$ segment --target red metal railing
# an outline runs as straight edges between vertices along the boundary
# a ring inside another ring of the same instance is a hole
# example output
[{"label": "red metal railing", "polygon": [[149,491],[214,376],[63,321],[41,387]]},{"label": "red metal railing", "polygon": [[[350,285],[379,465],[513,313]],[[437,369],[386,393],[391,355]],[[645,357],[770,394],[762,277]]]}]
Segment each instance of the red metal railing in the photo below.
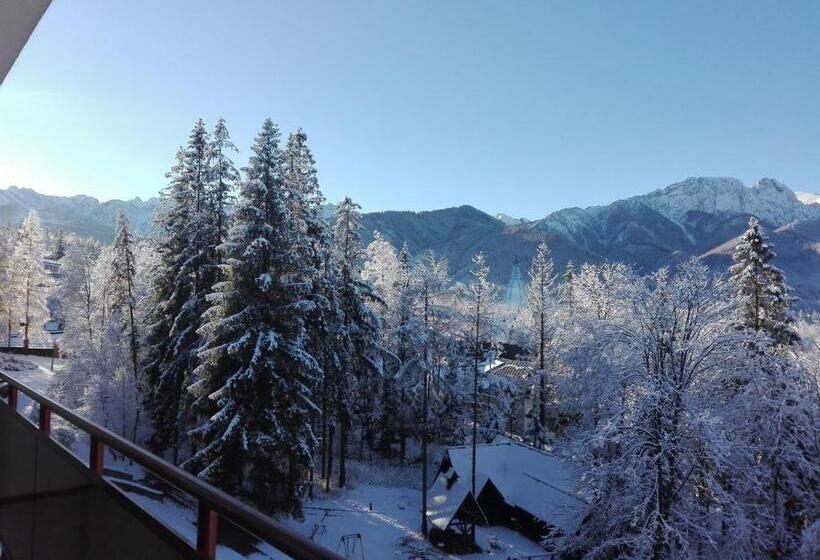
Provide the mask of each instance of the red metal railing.
[{"label": "red metal railing", "polygon": [[101,477],[103,473],[105,447],[110,448],[127,457],[147,470],[195,498],[198,503],[196,550],[204,560],[215,560],[219,517],[224,517],[251,534],[263,540],[297,560],[343,560],[338,555],[273,520],[267,516],[219,490],[187,472],[80,416],[0,371],[0,381],[8,385],[7,403],[12,409],[17,410],[19,392],[23,393],[39,404],[39,430],[50,434],[52,413],[59,416],[90,436],[89,469]]}]

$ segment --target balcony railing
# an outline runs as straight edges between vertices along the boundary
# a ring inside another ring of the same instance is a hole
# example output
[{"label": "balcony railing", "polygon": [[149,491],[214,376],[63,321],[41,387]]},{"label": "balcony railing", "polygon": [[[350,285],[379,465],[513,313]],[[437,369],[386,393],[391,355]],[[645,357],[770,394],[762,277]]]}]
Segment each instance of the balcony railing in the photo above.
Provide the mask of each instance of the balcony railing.
[{"label": "balcony railing", "polygon": [[[339,556],[179,468],[71,411],[6,374],[0,371],[0,384],[4,382],[7,404],[0,407],[0,440],[0,476],[28,476],[33,478],[34,493],[27,496],[0,496],[0,538],[4,538],[9,550],[0,545],[0,560],[6,560],[15,554],[10,536],[2,534],[4,519],[4,503],[40,502],[40,507],[47,507],[49,497],[71,493],[80,494],[92,488],[105,495],[104,500],[128,500],[103,478],[105,449],[110,448],[139,465],[149,472],[194,498],[198,505],[195,549],[183,538],[132,504],[127,506],[143,530],[160,532],[165,541],[171,540],[170,548],[179,552],[165,557],[215,560],[220,519],[225,519],[292,558],[299,560],[342,560]],[[90,436],[90,449],[87,466],[50,437],[52,415],[56,415]],[[38,483],[38,467],[21,461],[15,466],[15,449],[7,450],[13,437],[12,431],[24,447],[50,463],[51,472],[43,472]],[[17,412],[19,393],[25,394],[39,405],[38,426],[34,427]],[[73,483],[60,485],[53,481],[68,479],[67,474],[53,471],[75,469],[80,464],[82,484]],[[95,515],[87,511],[89,504],[100,504],[87,496],[81,499],[74,496],[78,508],[84,509],[83,515]],[[28,522],[29,517],[18,513],[13,523]],[[80,511],[76,519],[64,516],[62,522],[77,525]],[[11,560],[39,557],[31,552]],[[53,516],[41,522],[41,526],[56,522]],[[15,430],[11,430],[11,420],[23,421],[28,427],[16,422]],[[131,551],[130,557],[143,557],[139,551]],[[128,541],[127,535],[114,537],[121,538],[124,547]],[[38,518],[31,510],[31,525]],[[121,513],[123,503],[117,503],[117,512]],[[60,556],[70,558],[69,550]],[[27,478],[23,487],[32,483]],[[116,554],[108,557],[126,557]],[[69,465],[71,469],[58,466]]]}]

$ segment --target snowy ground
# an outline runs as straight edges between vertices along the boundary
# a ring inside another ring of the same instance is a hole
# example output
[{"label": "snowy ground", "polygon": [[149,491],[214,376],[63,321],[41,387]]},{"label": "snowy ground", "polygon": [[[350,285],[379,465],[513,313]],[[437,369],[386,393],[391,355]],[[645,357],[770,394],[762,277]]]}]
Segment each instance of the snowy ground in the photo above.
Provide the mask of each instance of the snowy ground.
[{"label": "snowy ground", "polygon": [[[343,553],[345,549],[339,547],[343,535],[360,533],[364,556],[358,555],[358,551],[350,558],[385,559],[410,559],[419,558],[452,559],[522,559],[532,555],[544,555],[544,549],[516,533],[501,527],[478,528],[477,533],[478,544],[486,553],[460,556],[445,554],[429,545],[420,535],[420,492],[415,489],[375,485],[361,484],[344,492],[334,491],[327,496],[320,490],[315,499],[307,502],[305,506],[305,519],[301,523],[291,519],[286,524],[330,549]],[[491,538],[499,548],[494,549],[489,545]]]},{"label": "snowy ground", "polygon": [[[344,491],[334,489],[327,494],[317,487],[314,499],[306,501],[304,509],[305,517],[302,521],[290,519],[283,521],[286,525],[345,557],[357,560],[423,559],[518,560],[545,554],[544,549],[516,533],[500,527],[477,528],[477,540],[484,553],[460,556],[445,554],[431,547],[420,535],[420,490],[406,486],[417,477],[416,469],[406,469],[351,461],[353,487]],[[108,457],[105,465],[114,470],[108,480],[126,479],[118,485],[126,495],[189,541],[195,541],[196,504],[148,475],[139,467],[121,459],[117,460]],[[0,369],[36,390],[48,394],[53,375],[50,358],[12,355],[0,353]],[[228,560],[286,558],[265,543],[258,543],[236,531],[232,531],[231,547],[219,545],[217,558]],[[21,412],[34,420],[35,411],[30,399],[21,394],[19,398]],[[81,440],[75,442],[73,451],[82,459],[87,456],[87,442]],[[349,538],[347,552],[343,542],[344,535],[361,535]],[[56,371],[65,365],[63,360],[55,360]]]},{"label": "snowy ground", "polygon": [[[27,385],[38,392],[45,394],[49,393],[54,373],[51,369],[52,359],[46,357],[0,353],[0,370],[12,376],[19,381]],[[30,398],[20,392],[18,399],[20,409],[28,418],[33,418],[34,406]],[[65,364],[65,359],[54,359],[54,370],[59,371]]]}]

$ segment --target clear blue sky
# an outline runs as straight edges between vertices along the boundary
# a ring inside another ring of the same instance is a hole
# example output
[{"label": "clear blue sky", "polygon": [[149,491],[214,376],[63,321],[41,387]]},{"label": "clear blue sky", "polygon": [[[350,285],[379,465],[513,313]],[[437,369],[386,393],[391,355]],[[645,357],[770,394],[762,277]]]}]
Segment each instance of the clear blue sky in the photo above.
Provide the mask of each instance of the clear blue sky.
[{"label": "clear blue sky", "polygon": [[54,194],[89,194],[103,199],[153,196],[164,183],[164,174],[196,117],[212,122],[223,114],[241,151],[238,162],[244,163],[248,147],[263,118],[270,116],[286,131],[301,125],[307,132],[318,161],[323,190],[330,201],[349,194],[367,210],[435,208],[468,203],[490,212],[535,218],[562,207],[605,203],[695,175],[731,175],[750,183],[762,176],[776,176],[797,190],[820,191],[820,2],[493,1],[309,1],[55,0],[0,89],[0,186],[15,184]]}]

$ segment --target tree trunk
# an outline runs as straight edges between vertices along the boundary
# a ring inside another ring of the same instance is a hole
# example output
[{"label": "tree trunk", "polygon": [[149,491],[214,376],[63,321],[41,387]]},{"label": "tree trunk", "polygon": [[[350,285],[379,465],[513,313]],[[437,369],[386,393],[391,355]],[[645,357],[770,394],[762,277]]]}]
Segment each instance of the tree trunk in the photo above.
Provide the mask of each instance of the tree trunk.
[{"label": "tree trunk", "polygon": [[30,288],[27,288],[26,294],[25,313],[24,336],[23,343],[23,347],[24,351],[29,349],[29,326],[30,318],[29,314],[30,310]]},{"label": "tree trunk", "polygon": [[481,306],[480,299],[476,301],[475,328],[474,368],[473,399],[473,414],[472,437],[472,448],[471,453],[472,457],[471,474],[471,490],[474,497],[476,493],[476,462],[477,440],[478,408],[478,377],[479,373],[480,335],[480,318]]},{"label": "tree trunk", "polygon": [[[425,366],[423,369],[423,388],[422,411],[421,441],[422,467],[422,493],[421,526],[422,535],[426,537],[428,534],[427,519],[427,498],[428,476],[428,418],[429,396],[429,367],[432,355],[430,350],[429,343],[425,346]],[[424,321],[426,333],[429,341],[429,292],[425,292],[424,305]]]},{"label": "tree trunk", "polygon": [[476,462],[477,440],[478,406],[478,379],[479,361],[477,352],[474,361],[474,373],[473,396],[473,415],[472,438],[472,447],[471,488],[474,498],[475,497],[476,487]]},{"label": "tree trunk", "polygon": [[328,431],[327,414],[327,402],[326,383],[323,382],[321,411],[320,430],[322,443],[321,464],[321,478],[326,478],[327,466]]},{"label": "tree trunk", "polygon": [[328,427],[327,456],[327,465],[325,473],[326,476],[325,481],[325,491],[329,493],[331,480],[333,469],[333,443],[335,427],[331,421]]},{"label": "tree trunk", "polygon": [[346,485],[346,466],[349,425],[349,419],[344,412],[341,420],[339,448],[339,473],[338,484],[340,488],[344,488]]},{"label": "tree trunk", "polygon": [[428,408],[428,372],[426,366],[423,373],[423,400],[422,409],[423,407],[421,434],[421,449],[422,471],[422,494],[421,527],[422,535],[426,537],[428,535],[427,522],[427,497],[428,475],[428,416],[427,412]]}]

